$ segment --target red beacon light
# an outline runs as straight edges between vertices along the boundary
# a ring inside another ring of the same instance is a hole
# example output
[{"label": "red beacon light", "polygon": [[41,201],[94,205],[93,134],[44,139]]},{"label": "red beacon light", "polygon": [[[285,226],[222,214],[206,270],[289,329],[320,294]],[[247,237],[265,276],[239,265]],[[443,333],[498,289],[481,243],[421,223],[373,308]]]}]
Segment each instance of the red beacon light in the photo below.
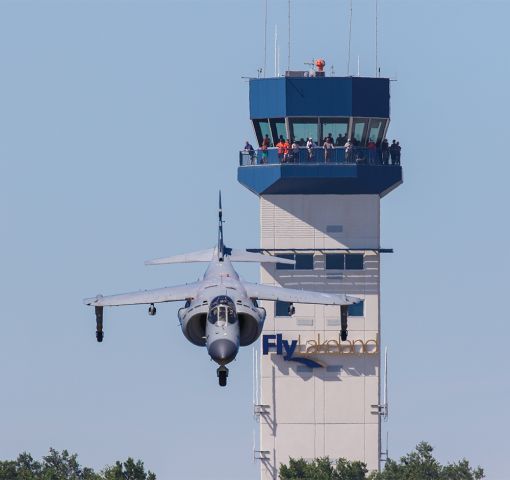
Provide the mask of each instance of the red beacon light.
[{"label": "red beacon light", "polygon": [[315,65],[317,68],[319,72],[323,72],[325,67],[326,63],[324,59],[319,59],[315,61]]}]

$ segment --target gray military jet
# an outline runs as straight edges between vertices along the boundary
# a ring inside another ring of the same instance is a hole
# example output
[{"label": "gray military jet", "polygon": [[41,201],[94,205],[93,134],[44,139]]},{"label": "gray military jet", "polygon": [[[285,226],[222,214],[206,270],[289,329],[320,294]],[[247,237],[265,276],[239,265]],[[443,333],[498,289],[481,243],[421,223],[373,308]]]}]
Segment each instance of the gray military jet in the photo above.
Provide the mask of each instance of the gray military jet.
[{"label": "gray military jet", "polygon": [[185,301],[185,305],[177,313],[184,336],[194,345],[206,347],[211,359],[220,365],[217,371],[220,386],[226,386],[228,374],[226,365],[235,359],[240,346],[248,346],[258,339],[262,331],[266,315],[266,310],[258,305],[257,300],[281,301],[289,303],[289,314],[294,314],[294,303],[341,305],[341,336],[344,341],[347,337],[347,309],[349,305],[359,303],[360,299],[350,296],[298,290],[246,282],[241,280],[233,267],[231,262],[250,262],[295,264],[294,260],[242,250],[237,250],[226,247],[223,241],[223,224],[220,192],[219,209],[218,242],[215,248],[186,254],[146,261],[145,265],[158,265],[179,263],[210,262],[201,281],[172,287],[108,296],[99,295],[84,300],[85,305],[95,306],[96,324],[96,336],[98,343],[103,341],[103,307],[142,304],[149,304],[148,315],[156,315],[156,303],[179,301]]}]

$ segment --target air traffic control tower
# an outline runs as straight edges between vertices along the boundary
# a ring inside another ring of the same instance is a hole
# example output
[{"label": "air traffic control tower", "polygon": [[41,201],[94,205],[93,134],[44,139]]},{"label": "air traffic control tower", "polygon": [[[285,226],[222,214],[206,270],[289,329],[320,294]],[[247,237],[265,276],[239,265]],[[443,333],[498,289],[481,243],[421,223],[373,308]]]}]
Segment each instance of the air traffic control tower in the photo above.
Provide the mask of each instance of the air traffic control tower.
[{"label": "air traffic control tower", "polygon": [[[379,468],[381,451],[381,419],[386,409],[382,396],[381,375],[380,255],[391,251],[380,246],[380,200],[403,182],[399,154],[389,156],[382,146],[389,124],[390,100],[390,80],[382,78],[308,76],[306,72],[291,72],[284,77],[252,79],[249,83],[250,116],[260,146],[271,143],[268,149],[241,152],[237,180],[260,198],[260,251],[295,259],[296,265],[261,265],[261,282],[287,287],[353,295],[362,298],[362,303],[348,307],[348,336],[346,342],[341,339],[341,307],[261,302],[268,315],[261,340],[255,410],[260,426],[259,442],[254,455],[261,461],[261,479],[276,479],[280,463],[288,463],[289,457],[310,459],[323,456],[365,461],[369,469]],[[289,152],[276,148],[280,136],[301,145]],[[334,148],[322,148],[326,137],[332,138]],[[311,137],[316,145],[308,150],[304,142]]]}]

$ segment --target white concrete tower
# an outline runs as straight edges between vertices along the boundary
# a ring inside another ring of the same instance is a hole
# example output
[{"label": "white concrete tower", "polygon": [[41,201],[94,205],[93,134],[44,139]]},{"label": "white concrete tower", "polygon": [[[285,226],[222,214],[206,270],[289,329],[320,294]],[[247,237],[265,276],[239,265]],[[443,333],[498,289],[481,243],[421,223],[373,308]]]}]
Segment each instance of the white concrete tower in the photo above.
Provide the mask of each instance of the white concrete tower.
[{"label": "white concrete tower", "polygon": [[[296,259],[296,265],[262,265],[260,278],[263,283],[335,293],[345,293],[363,298],[363,302],[341,312],[340,307],[263,302],[267,317],[260,348],[259,392],[255,408],[260,424],[260,440],[256,455],[261,461],[261,479],[276,479],[280,463],[288,463],[289,457],[310,459],[324,456],[364,461],[370,470],[378,468],[381,448],[380,422],[383,411],[380,388],[380,254],[386,252],[380,245],[380,199],[402,182],[399,149],[383,143],[389,122],[389,80],[381,78],[339,77],[307,77],[303,76],[250,80],[250,114],[261,149],[256,152],[241,152],[238,180],[260,198],[261,251]],[[299,150],[276,146],[281,137],[301,144]],[[342,341],[342,319],[347,321],[347,339]],[[315,148],[306,148],[307,138],[314,140]]]}]

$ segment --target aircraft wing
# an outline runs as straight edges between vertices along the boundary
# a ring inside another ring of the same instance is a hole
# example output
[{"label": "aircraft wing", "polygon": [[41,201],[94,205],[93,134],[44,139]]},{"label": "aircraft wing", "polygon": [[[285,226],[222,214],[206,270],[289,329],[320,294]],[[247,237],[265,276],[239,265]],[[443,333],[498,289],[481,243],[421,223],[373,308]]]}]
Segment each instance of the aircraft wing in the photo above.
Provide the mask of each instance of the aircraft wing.
[{"label": "aircraft wing", "polygon": [[117,306],[141,304],[148,304],[177,301],[182,301],[194,298],[198,291],[200,283],[191,283],[189,284],[152,290],[148,290],[109,296],[105,296],[99,295],[95,297],[83,300],[86,305],[97,306]]},{"label": "aircraft wing", "polygon": [[362,300],[356,297],[340,294],[332,294],[302,290],[285,288],[281,287],[243,282],[243,284],[249,297],[261,300],[266,300],[281,301],[293,303],[323,304],[326,305],[347,305],[359,303]]}]

